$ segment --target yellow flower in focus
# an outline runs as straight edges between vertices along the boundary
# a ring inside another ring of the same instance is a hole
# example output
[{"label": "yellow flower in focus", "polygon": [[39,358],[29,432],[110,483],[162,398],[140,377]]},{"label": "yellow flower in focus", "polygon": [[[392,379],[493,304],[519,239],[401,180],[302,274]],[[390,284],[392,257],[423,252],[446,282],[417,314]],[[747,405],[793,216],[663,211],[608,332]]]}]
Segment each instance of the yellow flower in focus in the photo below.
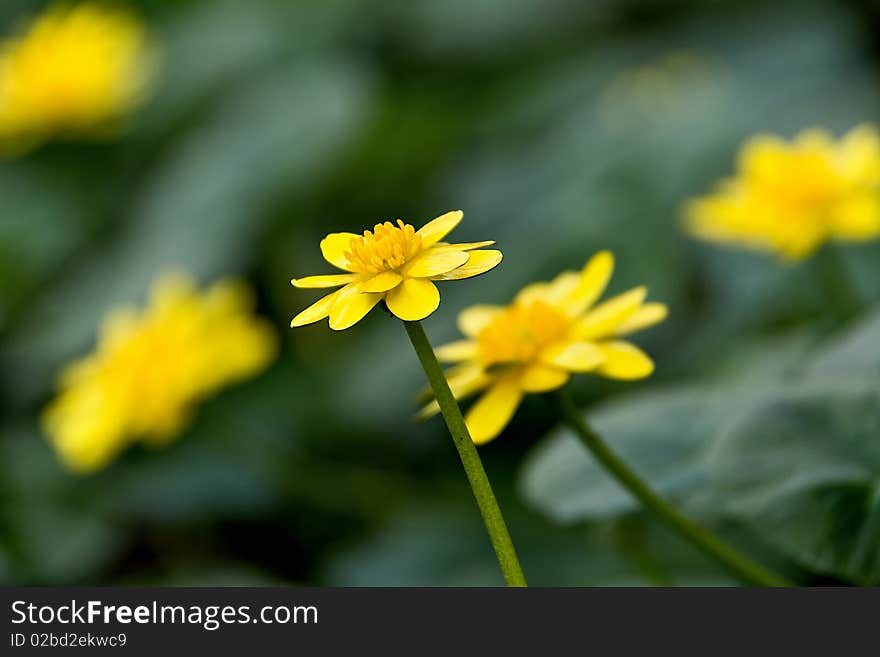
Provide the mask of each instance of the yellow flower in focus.
[{"label": "yellow flower in focus", "polygon": [[268,323],[252,315],[253,298],[243,283],[231,281],[218,282],[202,294],[189,277],[178,275],[160,278],[153,286],[147,309],[124,308],[112,312],[104,321],[95,352],[65,368],[60,377],[60,392],[44,411],[43,426],[64,463],[75,471],[88,472],[104,466],[126,447],[138,441],[161,445],[180,433],[190,418],[194,404],[225,386],[252,376],[274,359],[277,339]]},{"label": "yellow flower in focus", "polygon": [[778,254],[783,260],[796,261],[806,258],[826,241],[860,242],[880,237],[880,136],[873,126],[858,126],[836,142],[825,130],[810,130],[800,133],[792,143],[773,136],[754,137],[740,151],[737,177],[723,181],[714,194],[691,201],[685,208],[686,226],[695,236],[716,242],[736,244]]},{"label": "yellow flower in focus", "polygon": [[[531,284],[519,292],[512,304],[505,306],[480,305],[467,308],[459,315],[458,326],[466,338],[437,348],[436,355],[441,362],[457,363],[446,373],[450,387],[457,400],[486,391],[467,413],[465,420],[473,441],[479,445],[497,437],[508,423],[526,393],[540,393],[558,389],[567,383],[573,373],[590,373],[614,379],[633,380],[649,376],[654,370],[652,359],[622,337],[662,321],[667,315],[667,307],[660,303],[646,303],[647,288],[640,286],[594,306],[611,278],[614,262],[611,252],[603,251],[592,257],[581,272],[565,271],[551,282]],[[435,400],[422,411],[423,418],[436,414],[440,409]]]},{"label": "yellow flower in focus", "polygon": [[301,288],[320,288],[343,287],[321,299],[297,315],[291,322],[292,327],[303,326],[329,317],[329,326],[335,330],[343,330],[360,321],[375,305],[384,300],[389,310],[401,320],[418,321],[430,315],[439,306],[440,294],[433,281],[466,279],[484,273],[498,265],[502,259],[501,251],[481,248],[492,245],[493,241],[451,244],[440,241],[464,218],[462,211],[451,211],[431,221],[418,230],[398,219],[396,226],[387,221],[360,235],[352,233],[332,233],[322,240],[320,246],[323,256],[328,262],[347,273],[315,276],[291,280],[292,285]]},{"label": "yellow flower in focus", "polygon": [[0,47],[0,139],[8,145],[29,145],[55,134],[80,134],[105,130],[137,104],[144,94],[151,67],[145,32],[140,22],[130,14],[102,8],[97,4],[84,3],[74,7],[55,6],[39,17],[20,35],[6,40]]}]

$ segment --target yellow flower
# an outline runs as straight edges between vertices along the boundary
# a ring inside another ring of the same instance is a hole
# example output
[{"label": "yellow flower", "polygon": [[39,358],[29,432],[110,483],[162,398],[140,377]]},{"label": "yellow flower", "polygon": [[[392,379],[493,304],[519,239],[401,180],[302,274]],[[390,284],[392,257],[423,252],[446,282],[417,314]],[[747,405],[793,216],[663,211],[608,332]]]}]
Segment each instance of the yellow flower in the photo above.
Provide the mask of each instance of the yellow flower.
[{"label": "yellow flower", "polygon": [[83,134],[108,128],[142,98],[151,68],[143,26],[131,15],[87,3],[75,7],[55,6],[39,17],[20,35],[6,40],[0,47],[0,141],[28,145],[59,133]]},{"label": "yellow flower", "polygon": [[773,136],[754,137],[740,151],[737,176],[721,182],[715,194],[691,201],[685,208],[686,227],[697,237],[722,243],[730,243],[778,254],[783,260],[796,261],[807,257],[828,240],[859,242],[880,237],[880,136],[873,126],[858,126],[836,142],[825,130],[809,130],[801,133],[790,143]]},{"label": "yellow flower", "polygon": [[384,300],[389,310],[400,319],[412,321],[422,320],[437,309],[440,299],[439,292],[433,281],[463,279],[479,275],[495,267],[502,259],[501,251],[481,248],[492,245],[493,241],[451,244],[440,241],[464,218],[462,211],[451,211],[431,221],[418,230],[403,222],[377,224],[372,231],[367,230],[361,235],[350,233],[332,233],[322,240],[320,245],[323,256],[328,262],[347,273],[315,276],[291,280],[292,285],[301,288],[320,288],[343,287],[321,299],[296,316],[291,323],[292,327],[302,326],[329,317],[329,326],[335,330],[343,330],[360,321],[375,305]]},{"label": "yellow flower", "polygon": [[[667,315],[667,307],[660,303],[645,303],[646,287],[637,287],[595,306],[605,289],[613,271],[614,261],[611,253],[603,251],[592,257],[581,272],[565,271],[550,282],[535,283],[523,288],[509,306],[478,305],[465,309],[458,317],[459,328],[467,338],[436,348],[439,361],[457,363],[446,373],[450,387],[457,400],[487,390],[468,412],[465,419],[473,441],[479,445],[497,437],[508,423],[526,393],[539,393],[558,389],[567,383],[572,373],[591,373],[614,379],[633,380],[649,376],[654,368],[652,360],[638,348],[619,338],[662,321]],[[436,414],[440,409],[435,400],[422,411],[423,418]]]},{"label": "yellow flower", "polygon": [[114,311],[104,321],[95,352],[65,368],[60,377],[60,392],[43,413],[44,427],[64,463],[75,471],[88,472],[104,466],[127,446],[140,440],[155,445],[167,442],[183,430],[195,403],[227,385],[257,373],[273,359],[277,342],[270,325],[252,314],[253,299],[243,283],[222,281],[201,294],[189,277],[178,275],[161,277],[153,286],[147,309],[125,308]]}]

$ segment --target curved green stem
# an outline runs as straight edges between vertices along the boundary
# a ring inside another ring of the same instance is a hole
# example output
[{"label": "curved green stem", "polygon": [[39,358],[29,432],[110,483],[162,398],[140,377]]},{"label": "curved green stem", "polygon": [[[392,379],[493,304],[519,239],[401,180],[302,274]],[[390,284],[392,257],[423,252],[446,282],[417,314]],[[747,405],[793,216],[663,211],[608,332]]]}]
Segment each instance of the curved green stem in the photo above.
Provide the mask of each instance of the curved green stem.
[{"label": "curved green stem", "polygon": [[430,384],[458,453],[475,497],[507,585],[522,587],[527,585],[504,519],[479,456],[468,431],[460,410],[423,328],[419,322],[404,321],[405,327]]},{"label": "curved green stem", "polygon": [[793,586],[790,582],[753,561],[719,539],[706,529],[682,515],[670,504],[651,489],[648,484],[622,461],[587,423],[567,393],[561,389],[555,394],[559,409],[565,421],[575,432],[587,448],[612,476],[646,507],[693,545],[717,561],[740,580],[749,585],[777,587]]}]

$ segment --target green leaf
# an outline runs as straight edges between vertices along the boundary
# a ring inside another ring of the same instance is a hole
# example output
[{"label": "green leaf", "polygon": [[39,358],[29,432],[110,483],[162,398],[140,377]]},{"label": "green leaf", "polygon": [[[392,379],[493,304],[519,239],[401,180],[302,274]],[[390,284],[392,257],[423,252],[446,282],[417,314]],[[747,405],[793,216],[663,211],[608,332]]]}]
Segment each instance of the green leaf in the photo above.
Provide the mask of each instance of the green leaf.
[{"label": "green leaf", "polygon": [[[693,386],[643,394],[610,404],[587,414],[588,421],[621,457],[660,494],[695,503],[695,494],[706,489],[705,458],[714,435],[760,397],[767,387],[741,388],[720,387],[710,388]],[[527,458],[520,477],[521,492],[529,503],[558,522],[567,523],[614,516],[639,508],[634,498],[597,464],[576,436],[566,428],[560,428],[537,446]]]},{"label": "green leaf", "polygon": [[717,503],[728,513],[752,526],[761,536],[812,570],[839,576],[863,584],[880,583],[880,397],[876,382],[847,382],[810,389],[785,391],[766,400],[728,430],[709,461]]},{"label": "green leaf", "polygon": [[831,374],[850,375],[854,373],[873,374],[880,374],[880,308],[876,308],[843,333],[834,337],[812,358],[808,368],[808,373],[816,375],[826,376]]},{"label": "green leaf", "polygon": [[[875,379],[798,380],[785,385],[763,384],[748,388],[682,389],[625,400],[587,416],[615,450],[661,494],[681,504],[686,511],[739,522],[764,541],[810,570],[866,584],[880,581],[880,423],[880,396]],[[636,502],[591,459],[585,449],[567,431],[559,431],[538,447],[524,465],[520,489],[530,504],[558,522],[569,523],[623,515],[636,507]]]},{"label": "green leaf", "polygon": [[[620,455],[660,493],[692,512],[738,521],[761,539],[810,570],[862,583],[875,583],[880,575],[880,405],[878,399],[876,346],[880,340],[880,311],[875,310],[854,326],[810,350],[810,334],[794,334],[767,342],[749,351],[738,347],[739,365],[723,374],[737,382],[675,388],[626,398],[586,414],[588,420]],[[521,478],[522,495],[536,508],[558,522],[569,523],[616,516],[635,509],[636,502],[597,465],[571,433],[562,428],[539,445],[525,462]]]}]

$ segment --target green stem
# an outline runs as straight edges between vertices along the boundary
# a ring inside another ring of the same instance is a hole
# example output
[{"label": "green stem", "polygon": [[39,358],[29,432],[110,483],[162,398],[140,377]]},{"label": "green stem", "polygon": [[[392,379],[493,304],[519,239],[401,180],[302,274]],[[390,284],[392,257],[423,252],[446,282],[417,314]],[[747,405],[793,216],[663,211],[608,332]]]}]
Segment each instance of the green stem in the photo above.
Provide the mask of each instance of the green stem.
[{"label": "green stem", "polygon": [[404,321],[406,330],[427,377],[459,455],[479,508],[507,585],[522,587],[527,585],[504,519],[479,456],[471,438],[460,410],[421,324],[416,321]]},{"label": "green stem", "polygon": [[845,262],[842,258],[838,247],[828,242],[815,255],[813,262],[819,288],[822,292],[825,302],[831,310],[835,319],[842,324],[858,316],[862,308],[861,297],[856,287]]},{"label": "green stem", "polygon": [[587,448],[612,476],[646,507],[704,553],[713,558],[743,582],[750,585],[779,587],[792,586],[790,582],[751,560],[720,540],[707,530],[679,513],[676,509],[652,490],[647,483],[624,463],[586,422],[568,394],[561,389],[556,395],[558,406],[565,421],[575,432]]}]

